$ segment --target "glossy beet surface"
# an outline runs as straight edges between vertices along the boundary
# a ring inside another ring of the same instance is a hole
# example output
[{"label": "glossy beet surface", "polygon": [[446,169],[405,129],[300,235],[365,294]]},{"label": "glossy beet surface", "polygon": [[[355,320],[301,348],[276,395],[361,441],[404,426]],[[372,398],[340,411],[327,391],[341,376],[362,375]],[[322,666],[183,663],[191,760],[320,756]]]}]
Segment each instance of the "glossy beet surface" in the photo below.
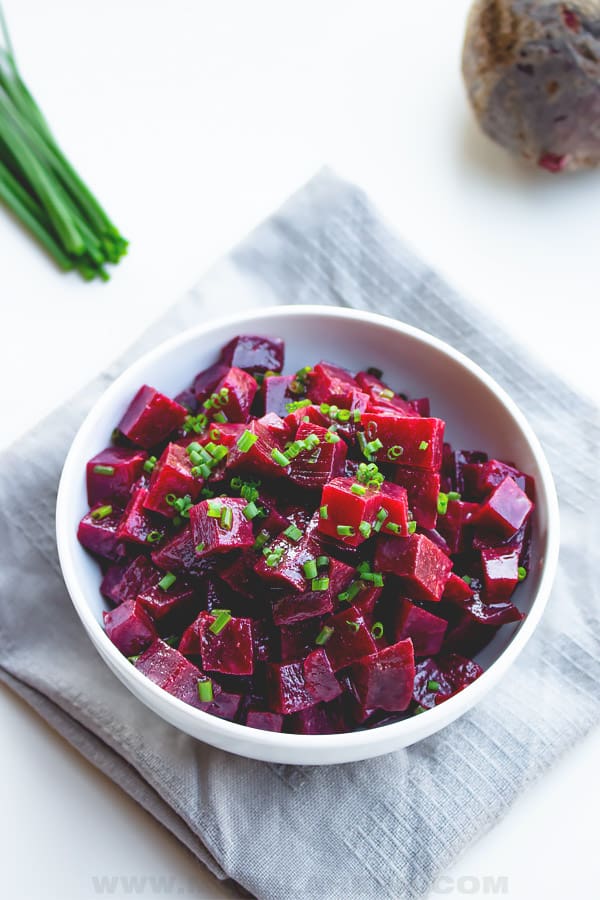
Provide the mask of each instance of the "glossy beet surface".
[{"label": "glossy beet surface", "polygon": [[79,524],[78,539],[103,565],[102,593],[111,608],[104,614],[106,634],[139,672],[179,700],[205,712],[253,727],[302,735],[329,734],[375,726],[396,716],[412,715],[439,704],[478,677],[482,670],[471,659],[502,626],[518,623],[523,616],[512,597],[527,572],[535,493],[532,479],[508,461],[490,459],[480,450],[455,450],[444,441],[445,422],[430,415],[428,398],[408,399],[378,371],[349,372],[328,360],[283,375],[284,346],[277,338],[241,334],[224,347],[219,358],[177,394],[181,403],[146,385],[137,392],[119,423],[118,446],[108,446],[87,463],[86,475],[90,510]]}]

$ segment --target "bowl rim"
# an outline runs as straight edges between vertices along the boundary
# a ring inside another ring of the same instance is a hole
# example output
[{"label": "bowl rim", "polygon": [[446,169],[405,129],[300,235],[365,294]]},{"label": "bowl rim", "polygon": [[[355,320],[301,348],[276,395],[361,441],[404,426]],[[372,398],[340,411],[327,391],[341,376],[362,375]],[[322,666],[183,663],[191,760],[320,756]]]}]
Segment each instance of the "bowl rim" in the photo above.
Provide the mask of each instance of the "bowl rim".
[{"label": "bowl rim", "polygon": [[[157,713],[164,706],[172,708],[174,719],[188,721],[187,733],[205,732],[207,742],[213,736],[218,745],[234,745],[238,739],[258,752],[269,750],[274,756],[291,751],[310,751],[313,756],[321,750],[362,752],[375,756],[377,745],[384,743],[386,752],[395,746],[407,746],[436,732],[475,705],[513,663],[534,633],[546,606],[557,568],[560,539],[560,520],[557,494],[551,470],[539,440],[525,416],[507,392],[479,365],[448,343],[420,329],[396,319],[373,312],[342,307],[300,304],[263,306],[227,315],[184,329],[146,352],[125,368],[94,403],[77,431],[63,465],[56,501],[56,534],[59,559],[64,580],[74,607],[97,651],[130,690]],[[89,432],[96,426],[108,401],[119,394],[122,384],[136,379],[136,374],[186,343],[227,327],[246,330],[256,321],[269,317],[343,319],[369,323],[408,336],[437,350],[457,363],[495,395],[509,413],[524,437],[541,474],[535,492],[545,500],[548,517],[540,580],[528,614],[505,648],[476,681],[440,705],[429,710],[427,716],[415,716],[372,729],[328,735],[299,735],[265,731],[219,718],[189,705],[164,691],[132,666],[110,641],[87,601],[86,592],[77,575],[75,560],[77,552],[86,552],[76,542],[74,523],[68,519],[68,499],[82,475],[81,450]],[[137,692],[129,683],[137,684]]]}]

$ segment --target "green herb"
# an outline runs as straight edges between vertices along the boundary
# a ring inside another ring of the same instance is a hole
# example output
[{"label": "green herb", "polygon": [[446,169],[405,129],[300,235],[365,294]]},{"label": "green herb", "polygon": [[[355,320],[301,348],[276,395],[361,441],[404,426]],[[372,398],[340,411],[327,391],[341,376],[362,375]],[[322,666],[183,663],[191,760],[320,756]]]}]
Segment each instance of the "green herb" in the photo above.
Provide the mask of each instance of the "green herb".
[{"label": "green herb", "polygon": [[245,453],[249,451],[256,442],[258,438],[256,434],[246,429],[237,440],[237,447],[241,453]]},{"label": "green herb", "polygon": [[382,638],[384,633],[384,628],[383,624],[379,621],[378,621],[373,624],[371,631],[371,634],[376,641]]},{"label": "green herb", "polygon": [[427,683],[427,690],[431,692],[438,692],[440,688],[440,685],[438,681],[434,680],[429,680]]},{"label": "green herb", "polygon": [[42,113],[21,77],[4,19],[0,8],[0,33],[4,38],[5,47],[0,48],[0,198],[64,271],[75,270],[87,281],[97,277],[108,281],[107,263],[116,264],[126,253],[127,243],[110,220],[96,199],[59,148]]},{"label": "green herb", "polygon": [[332,431],[328,430],[325,436],[325,441],[329,443],[335,444],[341,440],[340,436]]},{"label": "green herb", "polygon": [[528,573],[526,568],[522,566],[518,566],[518,578],[519,582],[520,582],[524,581],[527,577]]},{"label": "green herb", "polygon": [[324,555],[317,557],[316,561],[317,567],[318,568],[324,568],[328,566],[330,561],[329,557]]},{"label": "green herb", "polygon": [[214,622],[209,627],[209,631],[217,636],[221,632],[232,618],[230,612],[226,610],[213,610],[213,612],[219,612]]},{"label": "green herb", "polygon": [[213,684],[211,679],[203,679],[198,681],[198,695],[201,702],[209,702],[213,701],[214,697],[213,688]]},{"label": "green herb", "polygon": [[389,389],[385,388],[387,389],[385,389],[381,391],[379,396],[386,399],[393,399],[395,395],[393,390]]},{"label": "green herb", "polygon": [[351,492],[358,496],[364,496],[367,490],[365,486],[358,483],[354,483],[351,487]]},{"label": "green herb", "polygon": [[370,455],[373,455],[383,448],[383,444],[379,438],[375,438],[374,440],[370,441],[366,444],[366,449]]},{"label": "green herb", "polygon": [[330,579],[327,577],[317,577],[312,579],[311,586],[311,591],[326,591],[329,587]]},{"label": "green herb", "polygon": [[317,563],[315,558],[311,558],[303,563],[303,571],[306,578],[310,580],[317,577]]},{"label": "green herb", "polygon": [[458,492],[454,491],[450,491],[449,493],[448,491],[448,499],[457,501],[461,500],[461,494]]},{"label": "green herb", "polygon": [[220,526],[225,530],[231,530],[233,521],[233,511],[230,506],[224,505],[222,508],[220,518]]},{"label": "green herb", "polygon": [[437,511],[439,515],[444,515],[447,513],[448,505],[448,494],[443,492],[439,492],[438,496],[437,505]]},{"label": "green herb", "polygon": [[148,473],[152,473],[157,463],[157,459],[156,456],[151,456],[144,462],[143,467],[144,471]]},{"label": "green herb", "polygon": [[427,450],[429,446],[429,442],[428,441],[422,440],[419,445],[419,450],[423,451]]},{"label": "green herb", "polygon": [[106,476],[111,476],[115,474],[115,469],[113,466],[101,465],[94,465],[93,469],[93,473],[96,474]]},{"label": "green herb", "polygon": [[253,519],[260,514],[260,510],[252,500],[243,508],[242,512],[245,518],[249,520]]},{"label": "green herb", "polygon": [[324,646],[331,637],[334,632],[334,628],[330,626],[323,626],[323,627],[315,639],[315,643],[320,646]]},{"label": "green herb", "polygon": [[185,434],[192,432],[199,434],[208,426],[208,417],[202,413],[197,415],[190,415],[186,416],[182,428]]},{"label": "green herb", "polygon": [[266,556],[265,562],[268,567],[273,568],[277,566],[281,561],[283,554],[283,548],[277,548],[273,550],[268,552]]},{"label": "green herb", "polygon": [[113,511],[113,507],[110,505],[104,505],[97,508],[91,512],[91,518],[95,520],[101,520],[111,515]]},{"label": "green herb", "polygon": [[400,457],[404,453],[404,448],[399,445],[393,445],[388,449],[387,454],[388,459],[394,461]]},{"label": "green herb", "polygon": [[370,523],[364,520],[359,523],[359,532],[364,539],[368,539],[370,536],[372,531],[372,527]]},{"label": "green herb", "polygon": [[283,531],[283,536],[284,535],[294,542],[299,542],[303,535],[303,532],[293,524],[292,524]]},{"label": "green herb", "polygon": [[367,464],[361,462],[358,467],[358,469],[355,477],[358,482],[376,490],[379,489],[384,480],[383,474],[379,471],[378,466],[374,463]]},{"label": "green herb", "polygon": [[271,458],[279,465],[283,467],[288,466],[290,461],[288,457],[277,448],[274,448],[271,453]]},{"label": "green herb", "polygon": [[311,405],[311,400],[307,398],[300,400],[286,403],[286,410],[288,413],[292,413],[299,409],[301,409]]},{"label": "green herb", "polygon": [[176,574],[169,572],[158,582],[158,586],[161,590],[166,591],[174,584],[177,578]]},{"label": "green herb", "polygon": [[397,535],[400,533],[400,525],[396,523],[392,522],[390,522],[385,524],[385,529]]},{"label": "green herb", "polygon": [[195,552],[199,554],[203,552],[205,548],[205,542],[202,542],[195,546]]},{"label": "green herb", "polygon": [[163,536],[161,532],[157,530],[152,530],[147,534],[146,538],[146,542],[153,543],[157,542],[161,540]]},{"label": "green herb", "polygon": [[409,535],[416,533],[417,527],[417,522],[415,521],[410,521],[408,524],[408,531]]},{"label": "green herb", "polygon": [[268,541],[270,540],[271,536],[266,530],[261,530],[257,536],[254,543],[253,547],[258,550],[263,549]]},{"label": "green herb", "polygon": [[328,519],[328,505],[322,505],[320,508],[319,512],[320,514],[320,518],[324,519]]},{"label": "green herb", "polygon": [[338,525],[336,529],[338,535],[342,537],[351,537],[355,536],[355,531],[353,527],[348,525]]},{"label": "green herb", "polygon": [[469,586],[471,585],[471,581],[472,581],[471,577],[468,575],[464,575],[463,577],[462,575],[462,580]]},{"label": "green herb", "polygon": [[170,493],[165,496],[165,502],[174,509],[177,514],[173,521],[176,522],[177,518],[189,518],[191,508],[193,504],[190,495],[186,495],[182,497],[177,497],[174,493]]},{"label": "green herb", "polygon": [[346,620],[346,625],[353,631],[357,633],[360,627],[360,623],[358,621],[350,620]]},{"label": "green herb", "polygon": [[415,708],[414,712],[414,716],[422,713],[426,711],[426,708],[421,705],[419,705]]},{"label": "green herb", "polygon": [[140,654],[128,657],[128,661],[133,664],[135,665],[139,659],[141,654]]}]

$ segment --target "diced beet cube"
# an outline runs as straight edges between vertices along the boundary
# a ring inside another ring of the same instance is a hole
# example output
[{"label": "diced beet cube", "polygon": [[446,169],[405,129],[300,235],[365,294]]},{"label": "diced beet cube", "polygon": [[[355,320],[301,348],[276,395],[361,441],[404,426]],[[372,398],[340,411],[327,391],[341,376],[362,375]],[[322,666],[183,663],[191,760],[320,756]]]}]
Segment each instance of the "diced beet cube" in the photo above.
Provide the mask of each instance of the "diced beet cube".
[{"label": "diced beet cube", "polygon": [[472,523],[478,527],[491,530],[509,537],[515,534],[527,520],[533,508],[533,504],[524,492],[509,475],[491,492],[486,501],[472,518]]},{"label": "diced beet cube", "polygon": [[378,571],[397,576],[415,599],[434,601],[440,600],[452,567],[452,562],[433,542],[423,535],[413,534],[406,538],[391,538],[382,536],[378,538],[375,559],[375,567]]},{"label": "diced beet cube", "polygon": [[410,407],[419,415],[426,418],[430,418],[430,411],[431,407],[430,400],[429,397],[419,398],[409,401]]},{"label": "diced beet cube", "polygon": [[184,633],[179,648],[185,655],[201,655],[204,670],[231,675],[252,675],[254,668],[254,647],[252,629],[252,619],[231,617],[217,635],[210,630],[218,618],[218,613],[201,612]]},{"label": "diced beet cube", "polygon": [[472,580],[471,584],[472,596],[466,599],[450,596],[450,601],[457,607],[467,614],[475,621],[483,625],[498,626],[520,621],[525,617],[510,600],[503,600],[488,602],[483,598],[480,590],[475,587],[476,581]]},{"label": "diced beet cube", "polygon": [[444,538],[452,554],[467,550],[470,542],[470,523],[479,508],[477,504],[452,499],[447,502],[447,510],[445,514],[438,516],[437,523],[437,530]]},{"label": "diced beet cube", "polygon": [[195,393],[191,387],[182,391],[174,397],[175,402],[184,407],[189,414],[195,415],[198,411],[198,401]]},{"label": "diced beet cube", "polygon": [[257,438],[248,451],[242,452],[237,445],[233,447],[230,453],[228,463],[228,469],[243,469],[251,471],[253,475],[266,476],[273,478],[280,478],[287,474],[289,467],[283,467],[272,458],[273,450],[284,453],[285,443],[291,433],[281,418],[271,412],[260,419],[253,420],[247,424],[247,430]]},{"label": "diced beet cube", "polygon": [[415,656],[432,656],[438,653],[441,649],[448,623],[443,619],[414,604],[410,600],[403,598],[394,613],[394,641],[400,641],[410,637],[413,643]]},{"label": "diced beet cube", "polygon": [[298,712],[315,704],[315,700],[306,687],[303,670],[303,663],[299,661],[285,664],[271,663],[266,664],[267,687],[269,707],[274,712],[286,715]]},{"label": "diced beet cube", "polygon": [[230,367],[234,366],[251,373],[256,372],[263,373],[267,371],[279,372],[283,369],[285,344],[282,339],[251,335],[240,335],[230,341],[221,351],[221,360]]},{"label": "diced beet cube", "polygon": [[95,456],[87,463],[86,470],[88,505],[93,506],[102,502],[113,502],[119,506],[126,506],[132,487],[142,472],[147,455],[144,451],[118,447],[108,447]]},{"label": "diced beet cube", "polygon": [[363,617],[368,627],[371,627],[373,623],[373,617],[375,606],[382,592],[382,588],[375,587],[370,583],[363,583],[364,585],[359,593],[353,599],[353,604]]},{"label": "diced beet cube", "polygon": [[425,709],[431,708],[443,702],[456,693],[462,690],[478,678],[484,672],[477,663],[456,653],[449,652],[440,655],[435,659],[426,659],[417,663],[414,680],[413,698],[415,702]]},{"label": "diced beet cube", "polygon": [[117,532],[122,511],[114,509],[107,515],[103,514],[105,510],[103,506],[96,506],[83,517],[78,527],[77,537],[80,543],[90,552],[107,559],[115,561],[126,556],[126,550],[124,545],[117,536]]},{"label": "diced beet cube", "polygon": [[307,655],[303,662],[304,678],[306,687],[313,696],[317,702],[326,702],[334,699],[342,693],[342,688],[335,675],[330,662],[324,649],[319,647]]},{"label": "diced beet cube", "polygon": [[388,711],[402,711],[407,708],[411,700],[415,675],[415,668],[413,647],[411,639],[405,639],[362,658],[352,664],[351,677],[358,700],[364,707],[380,709]]},{"label": "diced beet cube", "polygon": [[230,366],[222,362],[219,362],[209,367],[196,375],[193,385],[193,389],[197,399],[199,406],[213,393],[217,385],[229,370]]},{"label": "diced beet cube", "polygon": [[421,528],[431,529],[436,527],[438,497],[440,490],[440,475],[433,471],[406,466],[394,466],[393,473],[391,477],[394,483],[402,486],[406,489],[408,498],[408,506],[412,513],[414,519]]},{"label": "diced beet cube", "polygon": [[410,403],[399,395],[392,391],[393,396],[389,396],[390,390],[389,386],[373,375],[367,372],[359,372],[356,376],[356,381],[361,389],[369,395],[370,401],[368,409],[378,408],[387,408],[395,410],[405,416],[414,416],[415,412]]},{"label": "diced beet cube", "polygon": [[342,473],[346,456],[347,445],[341,438],[335,443],[328,442],[329,433],[326,428],[308,423],[302,423],[297,430],[295,441],[302,442],[314,434],[320,441],[314,448],[301,451],[291,462],[289,469],[289,477],[295,484],[309,489],[318,488],[325,484],[337,475]]},{"label": "diced beet cube", "polygon": [[444,643],[445,650],[451,650],[470,658],[481,651],[494,637],[500,626],[487,625],[474,620],[468,613],[461,613],[459,618],[448,630]]},{"label": "diced beet cube", "polygon": [[259,552],[250,548],[232,559],[226,558],[224,564],[217,567],[217,573],[219,577],[230,589],[251,600],[255,599],[260,589],[260,581],[253,568],[262,556]]},{"label": "diced beet cube", "polygon": [[156,631],[152,620],[141,604],[134,600],[128,600],[111,610],[103,613],[105,631],[107,635],[120,652],[128,657],[139,654],[147,648],[156,638]]},{"label": "diced beet cube", "polygon": [[101,594],[115,606],[122,601],[120,594],[120,587],[127,565],[122,563],[120,564],[114,564],[110,565],[104,574],[100,587]]},{"label": "diced beet cube", "polygon": [[[224,497],[220,497],[210,500],[206,500],[192,507],[190,511],[190,522],[194,541],[199,555],[205,555],[252,547],[254,543],[254,536],[251,522],[244,516],[243,511],[247,504],[243,499]],[[219,511],[220,515],[210,515]]]},{"label": "diced beet cube", "polygon": [[[213,702],[206,704],[200,703],[199,708],[210,714],[229,721],[234,721],[239,713],[243,698],[241,694],[238,694],[222,691],[215,698]],[[213,682],[213,688],[217,685]]]},{"label": "diced beet cube", "polygon": [[291,716],[286,728],[294,734],[316,735],[344,733],[348,728],[340,705],[336,702],[330,703],[320,703],[307,709],[302,710]]},{"label": "diced beet cube", "polygon": [[258,387],[256,380],[241,368],[231,367],[215,387],[214,395],[223,393],[225,399],[221,400],[214,408],[223,412],[229,422],[246,422]]},{"label": "diced beet cube", "polygon": [[324,646],[334,672],[345,667],[358,659],[375,651],[376,645],[364,619],[360,612],[354,606],[350,607],[341,611],[327,620],[327,626],[334,629]]},{"label": "diced beet cube", "polygon": [[252,706],[248,708],[245,724],[249,727],[272,732],[281,732],[283,725],[283,715],[256,708]]},{"label": "diced beet cube", "polygon": [[[116,605],[128,600],[135,600],[142,590],[157,582],[161,576],[159,570],[144,556],[140,555],[125,565],[120,567],[120,576],[110,575],[115,567],[111,567],[101,585],[102,593],[106,596]],[[105,584],[108,579],[109,573],[111,579]]]},{"label": "diced beet cube", "polygon": [[481,501],[507,477],[511,477],[521,489],[533,500],[533,479],[512,466],[499,460],[492,459],[481,463],[471,463],[463,465],[464,490],[466,495],[477,501]]},{"label": "diced beet cube", "polygon": [[[325,511],[327,515],[320,515],[318,523],[318,529],[321,533],[332,537],[350,547],[356,547],[366,539],[367,535],[362,533],[360,529],[361,523],[365,522],[372,527],[381,504],[379,500],[379,492],[369,488],[363,496],[352,491],[355,480],[347,477],[337,477],[328,482],[323,489],[320,504],[320,509]],[[345,533],[349,527],[350,534]]]},{"label": "diced beet cube", "polygon": [[166,439],[173,431],[181,426],[186,418],[187,412],[185,408],[148,385],[144,385],[140,388],[121,419],[118,428],[131,442],[146,449],[150,448]]},{"label": "diced beet cube", "polygon": [[255,572],[262,579],[274,583],[278,586],[301,592],[306,590],[307,582],[303,567],[305,563],[319,555],[320,545],[315,539],[315,525],[318,513],[313,518],[306,528],[300,540],[296,541],[291,537],[283,532],[263,548],[262,554],[255,566]]},{"label": "diced beet cube", "polygon": [[488,602],[495,602],[509,599],[518,583],[519,553],[518,549],[489,548],[480,550],[486,598]]},{"label": "diced beet cube", "polygon": [[450,575],[443,592],[442,599],[445,600],[461,602],[467,600],[473,596],[473,592],[468,583],[462,578],[453,572]]},{"label": "diced beet cube", "polygon": [[295,434],[299,426],[306,420],[315,425],[319,425],[327,428],[331,424],[331,420],[321,412],[319,407],[314,405],[300,408],[284,416],[284,422],[292,434]]},{"label": "diced beet cube", "polygon": [[408,501],[406,488],[390,482],[383,482],[377,495],[377,500],[372,500],[379,513],[382,509],[386,511],[387,516],[383,521],[380,534],[392,534],[400,537],[408,535]]},{"label": "diced beet cube", "polygon": [[444,449],[442,475],[443,473],[445,483],[441,486],[443,491],[456,491],[469,500],[477,500],[478,498],[469,496],[466,492],[465,479],[465,467],[474,464],[478,464],[487,461],[488,457],[487,454],[479,451],[459,450],[453,451],[449,444],[445,444]]},{"label": "diced beet cube", "polygon": [[[201,670],[175,650],[174,652],[179,657],[177,668],[162,686],[171,695],[188,704],[200,709],[207,710],[208,704],[201,701],[199,697],[198,688],[198,682],[207,678]],[[213,681],[213,696],[220,698],[219,686]]]},{"label": "diced beet cube", "polygon": [[179,652],[158,638],[144,652],[135,663],[135,668],[160,687],[164,687],[168,682],[174,678],[184,659]]},{"label": "diced beet cube", "polygon": [[174,507],[166,501],[167,496],[172,495],[178,498],[188,494],[193,503],[200,494],[204,482],[202,478],[196,478],[191,474],[192,463],[186,449],[174,443],[169,443],[165,449],[154,469],[151,478],[145,503],[147,509],[172,519],[177,513]]},{"label": "diced beet cube", "polygon": [[255,662],[266,662],[279,657],[279,651],[280,643],[278,631],[270,621],[259,619],[252,619],[252,633],[254,648],[254,658]]},{"label": "diced beet cube", "polygon": [[340,367],[324,362],[319,362],[312,370],[309,375],[309,397],[316,403],[335,403],[345,408],[350,408],[350,403],[354,398],[359,387],[351,373]]},{"label": "diced beet cube", "polygon": [[118,540],[126,540],[145,545],[157,543],[164,539],[165,531],[165,524],[155,521],[145,507],[148,495],[148,489],[140,488],[133,492],[118,526],[117,533]]},{"label": "diced beet cube", "polygon": [[[443,420],[432,418],[411,417],[396,415],[389,411],[364,414],[362,418],[365,437],[369,442],[379,440],[384,446],[375,453],[376,460],[425,469],[439,470],[442,459],[443,436],[445,424]],[[401,452],[393,448],[403,448]]]},{"label": "diced beet cube", "polygon": [[287,405],[295,399],[294,395],[289,389],[290,384],[294,381],[294,375],[287,376],[272,376],[265,378],[261,391],[264,413],[272,412],[284,418],[288,414]]},{"label": "diced beet cube", "polygon": [[291,626],[283,626],[279,629],[280,645],[281,650],[280,657],[283,662],[290,662],[302,660],[315,648],[315,641],[321,629],[321,619],[308,619]]},{"label": "diced beet cube", "polygon": [[177,577],[176,581],[167,588],[160,587],[163,573],[159,573],[158,581],[141,588],[138,597],[139,601],[153,618],[158,621],[171,612],[189,606],[194,596],[194,590],[192,586],[181,578]]},{"label": "diced beet cube", "polygon": [[207,561],[196,552],[196,545],[189,523],[184,528],[162,544],[152,553],[152,560],[163,571],[183,572],[196,576],[202,576],[207,570]]},{"label": "diced beet cube", "polygon": [[[273,608],[273,618],[276,625],[288,625],[317,616],[322,616],[332,611],[338,594],[346,588],[354,576],[354,569],[342,561],[332,558],[327,569],[320,569],[317,578],[328,577],[328,586],[323,590],[310,590],[300,593],[286,594],[274,601]],[[311,588],[311,581],[306,581],[305,585]]]}]

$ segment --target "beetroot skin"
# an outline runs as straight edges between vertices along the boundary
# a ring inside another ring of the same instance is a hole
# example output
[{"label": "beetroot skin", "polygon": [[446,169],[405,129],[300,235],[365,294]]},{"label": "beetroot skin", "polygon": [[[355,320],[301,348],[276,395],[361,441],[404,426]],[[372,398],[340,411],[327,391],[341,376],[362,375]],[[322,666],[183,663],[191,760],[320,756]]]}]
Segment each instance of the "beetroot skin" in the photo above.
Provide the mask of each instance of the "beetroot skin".
[{"label": "beetroot skin", "polygon": [[91,459],[85,470],[90,509],[78,526],[79,541],[102,565],[101,593],[110,608],[104,614],[105,633],[142,674],[178,700],[205,712],[254,728],[300,735],[332,734],[383,725],[433,707],[464,688],[482,673],[474,657],[504,625],[517,625],[524,617],[512,599],[529,566],[535,491],[533,480],[512,461],[498,460],[479,450],[454,450],[444,439],[445,422],[431,414],[429,398],[406,398],[376,368],[353,373],[328,361],[283,374],[284,346],[279,338],[242,334],[229,342],[213,364],[199,373],[172,399],[146,384],[137,391],[118,426],[122,436]]}]

